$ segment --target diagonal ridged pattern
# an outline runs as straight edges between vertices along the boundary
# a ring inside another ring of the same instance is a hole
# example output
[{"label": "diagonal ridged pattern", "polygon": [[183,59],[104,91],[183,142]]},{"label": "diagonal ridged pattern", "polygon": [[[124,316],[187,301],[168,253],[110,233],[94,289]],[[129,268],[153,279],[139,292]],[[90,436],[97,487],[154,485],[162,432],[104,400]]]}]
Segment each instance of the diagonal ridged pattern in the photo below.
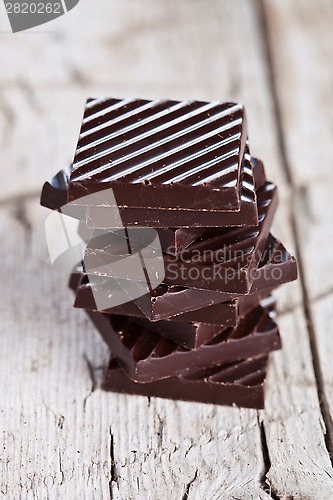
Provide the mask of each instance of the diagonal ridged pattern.
[{"label": "diagonal ridged pattern", "polygon": [[[205,263],[216,262],[227,262],[249,254],[255,250],[257,241],[260,234],[265,228],[270,229],[271,224],[277,203],[276,188],[272,183],[267,183],[264,187],[260,189],[257,195],[258,216],[259,222],[258,226],[252,227],[209,228],[198,238],[185,249],[179,253],[180,260],[191,260],[191,256],[195,256],[197,262]],[[267,235],[268,231],[264,233]]]},{"label": "diagonal ridged pattern", "polygon": [[[242,175],[241,179],[240,210],[234,211],[202,208],[194,207],[194,199],[197,203],[199,194],[204,198],[207,206],[211,206],[211,199],[208,203],[207,193],[204,189],[201,193],[199,189],[192,193],[192,202],[191,208],[171,208],[171,203],[166,207],[155,208],[147,207],[124,207],[118,202],[122,221],[124,225],[128,226],[169,228],[174,227],[183,227],[188,228],[209,226],[210,227],[253,226],[258,224],[258,216],[256,202],[256,195],[254,178],[252,164],[246,157],[242,163],[241,170]],[[97,206],[87,206],[87,212],[86,223],[89,228],[104,228],[115,227],[112,218],[110,218],[110,209],[106,205],[105,200],[102,195]],[[89,190],[92,186],[84,186],[80,184],[83,195],[89,195]],[[225,194],[218,191],[209,191],[218,195],[220,201],[224,199]],[[189,198],[185,197],[182,199],[180,194],[178,200],[183,201],[184,206]],[[142,184],[139,190],[142,197]],[[169,203],[168,193],[166,205]]]},{"label": "diagonal ridged pattern", "polygon": [[201,379],[205,379],[209,378],[211,382],[220,383],[237,383],[242,385],[253,386],[264,381],[266,373],[267,355],[263,355],[254,358],[250,358],[239,362],[223,366],[217,366],[200,370],[191,370],[182,374],[181,376],[189,380]]},{"label": "diagonal ridged pattern", "polygon": [[[295,258],[290,255],[279,241],[270,235],[267,242],[260,265],[256,273],[250,294],[242,297],[219,292],[173,286],[162,284],[148,295],[148,301],[138,299],[134,302],[129,302],[105,311],[110,314],[131,316],[132,320],[148,318],[151,322],[151,329],[155,331],[154,324],[165,324],[167,318],[174,327],[176,321],[181,323],[194,322],[219,325],[229,322],[235,311],[235,307],[239,305],[239,311],[242,315],[251,308],[256,306],[261,297],[265,297],[268,289],[274,289],[281,284],[292,281],[297,278],[297,268]],[[80,266],[76,271],[78,278],[71,287],[76,293],[75,307],[83,308],[96,311],[96,306],[92,290],[96,285],[93,281],[89,283]],[[174,340],[179,327],[175,327],[172,331],[172,335],[163,335]],[[105,287],[110,291],[110,280],[106,280]],[[156,329],[157,334],[162,332]],[[140,302],[139,307],[135,302]],[[171,334],[171,328],[167,329]]]},{"label": "diagonal ridged pattern", "polygon": [[[259,263],[271,225],[277,205],[277,188],[269,182],[258,193],[258,202],[259,225],[255,227],[235,228],[214,228],[196,242],[191,245],[177,256],[163,254],[165,273],[164,280],[167,284],[206,289],[223,291],[231,293],[236,292],[243,294],[249,291],[252,283],[251,272]],[[86,266],[91,270],[91,274],[107,276],[122,279],[131,279],[128,268],[122,268],[121,273],[113,264],[119,258],[112,243],[108,244],[106,236],[102,249],[97,247],[93,238],[86,247],[84,260]],[[235,276],[237,272],[237,280],[230,278]]]},{"label": "diagonal ridged pattern", "polygon": [[91,319],[97,327],[115,357],[122,365],[131,379],[138,382],[146,382],[171,377],[182,373],[189,374],[194,367],[196,371],[209,367],[226,364],[249,357],[260,355],[280,348],[280,340],[276,324],[264,310],[259,306],[242,318],[237,326],[223,329],[213,340],[195,350],[190,350],[130,321],[127,317],[123,316],[104,315],[100,313],[87,311]]},{"label": "diagonal ridged pattern", "polygon": [[[113,184],[123,183],[129,186],[136,184],[147,186],[186,186],[191,188],[204,187],[206,191],[213,190],[222,190],[231,208],[239,209],[240,169],[246,145],[247,134],[244,110],[242,105],[235,103],[159,100],[151,101],[139,99],[91,99],[87,103],[75,156],[69,189],[69,198],[72,202],[77,196],[79,190],[88,185],[90,192],[95,192]],[[136,206],[146,206],[143,200],[135,200]],[[161,205],[151,204],[153,208]]]},{"label": "diagonal ridged pattern", "polygon": [[105,376],[103,384],[103,390],[147,396],[154,396],[189,401],[255,408],[264,408],[264,388],[266,379],[268,359],[267,354],[257,357],[244,360],[227,366],[208,368],[171,378],[144,383],[133,382],[125,373],[116,359],[112,355]]}]

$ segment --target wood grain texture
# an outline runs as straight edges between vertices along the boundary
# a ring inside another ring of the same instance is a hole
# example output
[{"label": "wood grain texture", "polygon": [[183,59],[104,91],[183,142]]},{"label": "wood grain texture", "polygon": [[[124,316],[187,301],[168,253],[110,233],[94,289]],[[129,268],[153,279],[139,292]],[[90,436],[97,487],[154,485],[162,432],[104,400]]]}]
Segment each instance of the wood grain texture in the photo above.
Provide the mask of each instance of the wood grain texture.
[{"label": "wood grain texture", "polygon": [[262,422],[268,445],[269,458],[271,465],[267,474],[268,483],[271,488],[272,493],[281,498],[317,499],[331,498],[333,494],[332,467],[329,455],[327,451],[324,438],[325,426],[320,412],[315,377],[311,362],[311,354],[304,317],[301,309],[297,308],[293,313],[280,318],[279,322],[283,343],[283,351],[274,354],[268,381],[270,389],[266,402],[266,410],[262,414]]},{"label": "wood grain texture", "polygon": [[[161,1],[143,0],[139,4],[134,0],[108,2],[100,0],[93,4],[82,1],[75,11],[75,24],[73,28],[74,11],[50,24],[57,32],[14,35],[11,49],[17,57],[14,65],[8,54],[4,55],[0,46],[0,59],[3,63],[3,89],[0,110],[0,124],[3,157],[13,165],[15,177],[23,180],[18,184],[7,180],[0,194],[0,199],[39,189],[43,179],[72,159],[82,111],[82,102],[86,96],[106,95],[124,97],[140,96],[149,98],[164,97],[211,100],[239,100],[246,105],[253,153],[265,159],[270,179],[286,186],[284,173],[279,167],[280,162],[271,97],[264,64],[264,51],[257,12],[251,2],[240,0],[236,9],[233,0],[210,2],[210,10],[202,0],[192,3],[173,0],[166,4]],[[17,147],[26,141],[34,144],[33,150]]]},{"label": "wood grain texture", "polygon": [[318,351],[320,362],[320,368],[324,390],[327,398],[327,402],[331,416],[333,414],[333,381],[332,362],[333,348],[331,334],[332,334],[333,314],[333,298],[332,293],[315,302],[312,306],[313,320],[318,346]]},{"label": "wood grain texture", "polygon": [[[0,492],[5,499],[83,498],[152,499],[163,497],[174,499],[324,499],[332,497],[332,465],[328,454],[332,392],[330,372],[331,346],[331,280],[325,262],[332,262],[326,229],[331,223],[331,215],[322,216],[329,190],[331,147],[330,131],[332,115],[328,110],[332,65],[330,36],[331,3],[321,0],[317,14],[308,2],[264,1],[264,12],[260,3],[247,0],[205,1],[115,0],[98,2],[81,2],[71,13],[49,25],[53,32],[1,36],[0,59],[2,66],[0,120],[1,161],[12,168],[11,177],[1,168],[0,221],[2,266],[7,286],[0,303],[2,346],[0,353],[0,430]],[[290,250],[298,250],[302,265],[302,281],[282,288],[279,295],[284,350],[274,354],[269,373],[266,412],[243,410],[102,393],[99,387],[108,352],[82,311],[71,309],[73,297],[66,288],[66,279],[49,269],[43,226],[47,212],[38,207],[38,192],[43,181],[71,161],[85,98],[90,95],[136,96],[236,100],[246,103],[253,153],[264,159],[269,178],[279,183],[281,203],[273,229]],[[307,187],[314,177],[322,179],[314,187]],[[316,118],[317,130],[307,113]],[[9,29],[2,18],[0,29]],[[321,258],[314,262],[320,246]],[[306,76],[312,87],[303,85]]]},{"label": "wood grain texture", "polygon": [[333,228],[333,209],[330,207],[332,195],[332,186],[330,182],[318,182],[301,190],[296,192],[293,205],[298,232],[299,245],[302,250],[302,259],[305,283],[309,300],[313,301],[322,296],[333,292],[333,281],[331,269],[333,268],[333,257],[332,248],[333,240],[331,232],[331,228]]},{"label": "wood grain texture", "polygon": [[[6,293],[9,300],[1,303],[3,349],[1,353],[0,382],[1,403],[0,418],[3,429],[1,455],[1,490],[10,498],[60,498],[109,498],[109,482],[114,498],[157,498],[162,488],[168,498],[181,498],[188,489],[189,498],[216,498],[246,494],[246,498],[257,498],[261,490],[261,476],[264,465],[256,410],[237,410],[210,405],[194,404],[103,393],[99,388],[102,370],[106,363],[106,349],[82,311],[70,308],[73,298],[66,286],[66,278],[49,269],[43,231],[46,210],[40,209],[35,198],[20,208],[13,206],[1,210],[1,235],[8,235],[5,256],[9,284]],[[19,258],[24,266],[16,266]]]},{"label": "wood grain texture", "polygon": [[[332,329],[331,316],[333,283],[331,270],[332,266],[331,246],[333,242],[331,232],[333,211],[330,206],[332,181],[331,160],[333,151],[332,130],[331,92],[333,72],[332,61],[331,23],[333,12],[333,4],[324,0],[315,6],[308,3],[296,1],[285,10],[285,2],[264,2],[267,27],[267,42],[270,47],[274,90],[279,110],[277,117],[280,133],[283,137],[281,144],[284,167],[291,184],[292,191],[290,219],[299,256],[300,278],[303,296],[303,309],[306,319],[306,327],[311,349],[315,378],[324,425],[325,445],[332,459],[333,453],[332,391],[330,362]],[[313,484],[312,496],[320,498],[333,495],[318,490],[318,484]],[[321,469],[331,480],[331,474],[321,462]]]},{"label": "wood grain texture", "polygon": [[333,67],[332,63],[333,55],[332,33],[333,13],[333,3],[329,0],[321,0],[315,3],[298,0],[287,2],[283,0],[264,0],[269,31],[274,73],[276,80],[279,107],[284,130],[284,138],[287,149],[287,156],[294,184],[298,186],[303,186],[313,182],[332,179],[333,127]]},{"label": "wood grain texture", "polygon": [[108,498],[110,469],[110,441],[107,431],[109,423],[109,402],[105,398],[97,407],[89,407],[88,400],[93,387],[85,358],[102,360],[105,351],[82,314],[68,307],[72,300],[65,283],[59,283],[56,274],[47,268],[46,251],[43,233],[44,212],[37,204],[37,199],[21,207],[10,206],[1,210],[1,236],[6,239],[4,255],[7,280],[6,300],[1,302],[1,332],[2,344],[0,369],[1,401],[0,426],[2,430],[0,489],[7,498]]},{"label": "wood grain texture", "polygon": [[271,47],[274,78],[279,105],[281,125],[284,134],[285,158],[285,166],[291,179],[293,196],[290,213],[293,214],[298,230],[299,245],[301,249],[308,294],[311,300],[332,290],[333,286],[332,275],[326,271],[333,266],[332,254],[329,243],[333,241],[330,233],[326,234],[327,228],[332,227],[333,211],[330,206],[332,179],[333,138],[332,133],[333,123],[332,102],[333,67],[332,63],[333,47],[331,40],[331,28],[333,17],[333,3],[324,0],[315,5],[308,2],[295,1],[287,9],[284,1],[272,2],[268,0],[264,2],[269,35],[268,42]]}]

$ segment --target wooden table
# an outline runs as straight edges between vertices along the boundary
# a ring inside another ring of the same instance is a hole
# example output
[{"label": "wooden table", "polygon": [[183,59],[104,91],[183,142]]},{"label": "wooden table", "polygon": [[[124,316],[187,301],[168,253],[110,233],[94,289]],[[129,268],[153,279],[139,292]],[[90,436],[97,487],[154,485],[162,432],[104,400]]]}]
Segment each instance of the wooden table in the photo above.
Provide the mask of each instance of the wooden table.
[{"label": "wooden table", "polygon": [[[332,465],[333,437],[333,341],[333,236],[332,186],[333,178],[333,5],[332,1],[280,0],[195,0],[83,1],[67,15],[33,32],[11,35],[3,9],[0,13],[0,109],[1,175],[0,207],[2,292],[1,296],[0,413],[0,494],[7,499],[194,499],[333,499]],[[279,184],[281,203],[273,232],[298,256],[300,280],[283,288],[278,294],[280,315],[278,320],[285,349],[272,355],[265,411],[245,410],[102,393],[99,386],[108,351],[82,312],[71,308],[73,297],[66,287],[66,277],[50,270],[44,235],[44,221],[48,213],[37,204],[42,182],[71,161],[86,96],[102,95],[188,98],[242,101],[247,106],[252,152],[265,160],[269,178]]]}]

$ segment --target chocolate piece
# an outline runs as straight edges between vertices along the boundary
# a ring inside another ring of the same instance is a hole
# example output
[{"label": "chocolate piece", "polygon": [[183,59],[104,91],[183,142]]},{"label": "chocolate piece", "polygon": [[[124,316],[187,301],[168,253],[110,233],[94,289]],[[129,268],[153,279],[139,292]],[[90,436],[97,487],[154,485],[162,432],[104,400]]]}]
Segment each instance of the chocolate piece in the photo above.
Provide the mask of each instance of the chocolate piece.
[{"label": "chocolate piece", "polygon": [[[134,226],[167,228],[174,227],[207,227],[252,226],[257,225],[258,219],[252,165],[245,159],[243,163],[242,172],[242,180],[240,210],[236,212],[220,212],[206,209],[198,210],[147,208],[119,208],[119,212],[123,226]],[[93,228],[100,228],[117,227],[119,220],[118,214],[113,210],[105,206],[88,206],[86,209],[86,222],[88,227]]]},{"label": "chocolate piece", "polygon": [[[222,329],[237,325],[241,317],[253,309],[261,305],[261,300],[270,296],[271,290],[266,290],[250,295],[244,296],[228,303],[217,304],[189,313],[182,315],[182,322],[176,321],[179,316],[168,320],[153,322],[144,317],[133,316],[129,318],[133,323],[137,324],[187,348],[191,349],[195,349],[208,342],[218,335]],[[273,298],[265,305],[269,306],[269,311],[272,310],[275,303]],[[196,315],[200,318],[199,321],[195,320]],[[185,322],[187,317],[189,322]]]},{"label": "chocolate piece", "polygon": [[[196,288],[225,291],[225,292],[243,294],[249,292],[252,282],[251,273],[259,263],[272,222],[275,211],[278,203],[277,190],[273,184],[268,183],[258,191],[258,206],[259,226],[254,228],[222,228],[209,231],[193,244],[176,257],[164,253],[165,283]],[[128,250],[127,244],[123,244],[124,250],[119,252],[112,242],[108,244],[108,234],[106,234],[103,245],[97,249],[94,239],[89,242],[85,251],[85,264],[89,269],[91,274],[107,276],[122,279],[133,279],[132,270],[125,266],[112,266],[113,262],[120,261],[119,256]],[[110,233],[110,239],[114,233]]]},{"label": "chocolate piece", "polygon": [[[258,306],[260,301],[268,296],[272,290],[266,290],[250,295],[244,296],[238,299],[220,304],[215,304],[205,308],[176,316],[168,320],[156,321],[149,321],[145,314],[132,301],[120,306],[111,309],[118,315],[126,314],[133,323],[143,326],[149,329],[153,332],[157,333],[170,340],[178,343],[190,349],[196,348],[212,339],[224,328],[231,326],[235,326],[238,322],[240,317],[244,315],[252,309]],[[77,279],[71,278],[69,286],[75,291],[77,287]]]},{"label": "chocolate piece", "polygon": [[272,289],[281,284],[293,281],[297,279],[297,263],[295,257],[289,254],[284,246],[270,234],[266,242],[266,247],[263,253],[259,267],[253,274],[254,278],[251,293],[254,293],[263,289],[263,288]]},{"label": "chocolate piece", "polygon": [[[284,283],[297,279],[297,268],[295,258],[289,254],[280,242],[270,235],[267,241],[265,250],[258,269],[254,273],[254,278],[250,294],[242,298],[234,294],[189,288],[174,287],[163,284],[158,287],[148,295],[149,299],[148,303],[144,298],[140,298],[133,302],[129,302],[103,311],[108,313],[142,317],[146,317],[151,321],[157,321],[170,318],[174,321],[182,321],[201,322],[213,324],[220,324],[234,317],[236,304],[242,301],[252,301],[254,294],[269,291]],[[96,310],[96,306],[92,290],[94,283],[89,283],[83,275],[75,300],[75,307]],[[107,289],[110,285],[111,277],[104,282]],[[82,273],[82,266],[77,272]],[[140,307],[136,306],[137,301]]]},{"label": "chocolate piece", "polygon": [[178,254],[206,232],[207,228],[196,227],[198,228],[158,228],[156,229],[158,233],[162,249],[165,253],[173,255],[178,255]]},{"label": "chocolate piece", "polygon": [[[202,345],[207,343],[219,334],[223,328],[223,330],[229,327],[237,325],[241,317],[251,310],[259,306],[261,294],[257,293],[252,296],[246,295],[240,299],[239,304],[235,301],[229,303],[229,309],[225,308],[225,304],[218,304],[202,309],[193,313],[188,313],[182,316],[195,316],[195,313],[201,313],[201,317],[206,320],[203,322],[177,322],[172,319],[161,321],[150,321],[146,318],[142,317],[134,317],[128,318],[134,323],[143,327],[147,330],[157,333],[163,337],[172,341],[189,349],[196,349]],[[214,317],[214,323],[205,323]],[[268,291],[262,294],[264,298],[270,293]],[[249,298],[250,296],[252,300],[245,300]]]},{"label": "chocolate piece", "polygon": [[43,207],[49,208],[53,210],[58,210],[59,208],[67,203],[67,191],[71,170],[71,166],[66,169],[60,171],[49,181],[45,182],[42,189],[41,198],[40,202]]},{"label": "chocolate piece", "polygon": [[255,185],[255,190],[257,191],[263,187],[266,183],[267,182],[263,161],[255,157],[251,156],[249,152],[245,152],[245,157],[252,165],[253,169],[253,173]]},{"label": "chocolate piece", "polygon": [[207,343],[219,334],[221,330],[236,324],[238,319],[234,313],[234,317],[231,322],[228,317],[227,320],[219,325],[214,325],[196,322],[176,322],[169,320],[155,322],[151,322],[146,318],[135,317],[127,318],[135,324],[145,329],[158,334],[162,337],[176,343],[189,349],[196,349],[202,345]]},{"label": "chocolate piece", "polygon": [[82,272],[82,267],[83,266],[79,265],[75,268],[74,268],[69,278],[68,285],[69,288],[76,294],[80,285],[82,285],[82,281],[84,278],[84,276]]},{"label": "chocolate piece", "polygon": [[[221,216],[215,217],[213,212],[211,217],[203,212],[201,215],[197,213],[184,214],[182,210],[180,217],[172,213],[166,214],[162,211],[157,211],[158,215],[156,220],[156,211],[152,210],[148,212],[147,210],[133,209],[134,218],[122,208],[119,209],[124,226],[141,225],[151,227],[159,226],[158,231],[164,232],[164,235],[159,233],[162,244],[165,243],[164,247],[177,248],[179,240],[180,242],[179,250],[184,249],[198,237],[206,231],[209,227],[220,226]],[[57,210],[66,203],[69,177],[72,168],[71,166],[65,171],[60,171],[50,182],[46,182],[43,187],[41,199],[42,205],[53,210]],[[266,182],[263,164],[260,160],[253,158],[246,154],[247,160],[252,162],[255,185],[255,189],[259,190]],[[228,218],[231,223],[226,225],[236,226],[247,225],[242,212],[242,214]],[[197,219],[198,215],[207,221],[207,227],[198,226],[193,228],[193,224],[198,224]],[[82,217],[82,208],[77,207],[77,215],[75,215],[75,207],[72,207],[71,213],[79,219]],[[158,221],[160,216],[169,218],[171,224],[165,224],[165,221]],[[170,229],[173,225],[172,220],[176,218],[181,226]],[[247,169],[246,178],[248,183],[253,182],[252,177]],[[182,213],[187,222],[185,225],[182,221]],[[81,226],[81,230],[86,234],[85,230]],[[258,223],[253,221],[249,225]],[[87,215],[84,213],[84,221]],[[63,179],[60,183],[58,179]],[[154,215],[151,219],[150,215]]]},{"label": "chocolate piece", "polygon": [[[162,251],[167,254],[176,255],[186,248],[210,228],[154,228],[158,234]],[[128,239],[128,233],[130,233],[131,241],[136,240],[136,232],[138,235],[137,241],[140,241],[140,232],[143,228],[130,227],[132,228],[127,228],[127,232],[125,234],[123,229],[116,228],[100,229],[93,229],[87,228],[85,221],[80,221],[78,229],[78,233],[84,241],[88,242],[93,237],[95,237],[97,231],[100,236],[104,235],[112,240],[113,236]],[[128,246],[128,241],[124,241],[123,244]]]},{"label": "chocolate piece", "polygon": [[[173,323],[178,322],[183,324],[188,322],[193,323],[197,323],[209,325],[218,325],[235,326],[239,319],[239,317],[252,308],[258,305],[261,300],[272,292],[272,289],[268,289],[252,294],[241,296],[229,301],[220,303],[213,304],[197,310],[173,316],[164,320],[154,321],[149,321],[152,325],[152,329],[154,332],[154,325],[158,326],[159,323]],[[142,314],[137,314],[136,316],[132,315],[133,322],[136,322],[136,318],[142,318]]]},{"label": "chocolate piece", "polygon": [[[160,100],[150,101],[139,99],[122,100],[109,98],[88,100],[86,107],[74,160],[68,193],[69,202],[112,187],[118,206],[167,208],[208,209],[213,206],[215,210],[240,210],[240,167],[243,159],[247,137],[247,129],[244,109],[242,105],[235,103]],[[107,203],[101,194],[101,205]]]},{"label": "chocolate piece", "polygon": [[103,390],[128,394],[166,398],[177,400],[189,401],[258,409],[264,408],[264,390],[268,361],[268,357],[264,355],[225,366],[219,366],[191,372],[180,376],[147,383],[137,383],[130,380],[115,359],[111,357],[108,368],[105,374],[103,385]]},{"label": "chocolate piece", "polygon": [[[234,292],[245,293],[250,290],[252,284],[251,273],[258,265],[270,230],[278,203],[277,188],[270,183],[266,183],[266,185],[258,191],[257,197],[259,225],[255,228],[215,228],[208,231],[193,244],[183,251],[176,260],[166,254],[164,258],[165,272],[165,283],[172,284],[222,290],[228,292]],[[222,283],[219,271],[216,278],[215,272],[222,270]],[[199,273],[194,274],[194,281],[191,274],[198,269]]]},{"label": "chocolate piece", "polygon": [[[172,255],[177,255],[182,251],[187,248],[198,239],[206,235],[207,232],[212,231],[212,229],[208,227],[190,227],[188,228],[156,228],[159,238],[162,250],[166,253]],[[266,179],[263,164],[260,160],[253,158],[251,159],[250,155],[247,155],[248,160],[252,161],[254,174],[256,192],[266,184]],[[84,240],[89,241],[87,235],[92,236],[93,230],[86,227],[85,222],[82,222],[79,231],[82,235]],[[107,229],[110,231],[118,231],[115,229]],[[133,234],[132,232],[131,238],[133,238]]]},{"label": "chocolate piece", "polygon": [[237,327],[224,329],[211,341],[195,350],[188,350],[181,346],[135,324],[125,317],[87,311],[87,313],[109,347],[113,355],[121,364],[130,378],[137,382],[147,382],[164,378],[168,378],[193,368],[198,369],[229,363],[267,353],[281,347],[280,339],[277,326],[260,306],[242,318]]},{"label": "chocolate piece", "polygon": [[[162,284],[148,294],[132,301],[112,308],[103,310],[103,312],[116,313],[113,311],[121,311],[120,314],[127,315],[143,315],[154,321],[167,318],[172,316],[204,307],[213,304],[224,301],[227,295],[222,293],[206,290],[193,289],[169,286]],[[104,282],[94,281],[90,283],[85,278],[78,290],[74,306],[80,308],[97,310],[96,304],[94,299],[93,290],[104,285],[105,291],[108,294],[112,289],[114,280],[111,278],[106,278]]]},{"label": "chocolate piece", "polygon": [[[176,255],[186,248],[200,237],[204,236],[207,232],[212,230],[211,227],[190,227],[186,228],[181,227],[177,228],[161,228],[157,229],[161,242],[163,251]],[[252,162],[255,184],[255,189],[257,193],[262,188],[263,188],[267,182],[264,169],[263,162],[256,158],[248,156],[248,159]],[[168,246],[172,251],[166,251],[164,248]],[[167,241],[167,245],[163,245],[164,241]]]}]

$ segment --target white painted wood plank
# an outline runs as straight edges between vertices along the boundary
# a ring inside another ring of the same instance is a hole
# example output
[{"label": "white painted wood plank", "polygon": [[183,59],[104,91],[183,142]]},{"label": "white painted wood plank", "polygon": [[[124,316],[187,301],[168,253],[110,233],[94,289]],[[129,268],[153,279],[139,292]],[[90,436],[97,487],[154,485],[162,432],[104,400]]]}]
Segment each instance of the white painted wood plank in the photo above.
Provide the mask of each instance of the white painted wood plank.
[{"label": "white painted wood plank", "polygon": [[311,307],[313,315],[313,320],[315,329],[318,348],[318,352],[320,360],[320,365],[324,388],[331,415],[333,415],[333,374],[332,370],[333,348],[332,338],[333,334],[333,294],[331,293],[328,295],[313,303]]},{"label": "white painted wood plank", "polygon": [[[272,234],[279,239],[291,254],[295,255],[296,252],[294,235],[290,223],[290,217],[292,206],[292,201],[290,196],[283,196],[283,187],[279,185],[279,193],[280,201],[272,227]],[[302,295],[300,283],[298,280],[291,283],[286,284],[278,288],[274,293],[274,294],[277,299],[277,310],[282,313],[292,310],[302,303]]]},{"label": "white painted wood plank", "polygon": [[[260,439],[255,411],[236,410],[208,405],[174,402],[152,398],[149,408],[139,397],[118,396],[119,418],[111,426],[114,432],[115,454],[117,458],[116,471],[118,476],[114,488],[117,493],[115,498],[144,498],[146,494],[152,498],[158,498],[162,492],[169,498],[181,499],[190,485],[187,498],[230,498],[244,495],[248,498],[266,497],[260,486],[260,472],[263,468]],[[122,430],[126,425],[133,431],[126,434]]]},{"label": "white painted wood plank", "polygon": [[289,2],[282,0],[264,0],[268,22],[271,48],[273,55],[274,72],[276,77],[279,101],[287,150],[288,160],[290,164],[295,185],[300,186],[318,181],[325,182],[329,177],[332,182],[333,128],[333,67],[332,63],[333,57],[332,31],[333,17],[333,3],[329,0],[319,0],[315,2],[296,0]]},{"label": "white painted wood plank", "polygon": [[49,25],[56,33],[5,35],[0,50],[0,59],[2,63],[2,90],[0,109],[0,125],[2,144],[2,161],[12,167],[13,179],[8,179],[0,195],[0,199],[39,188],[42,180],[72,159],[83,109],[84,97],[102,95],[126,97],[139,96],[150,98],[171,97],[178,99],[237,100],[245,103],[249,119],[249,129],[253,153],[263,158],[270,178],[281,185],[285,183],[284,174],[279,167],[280,163],[270,91],[264,63],[264,51],[257,12],[251,2],[240,0],[237,5],[231,0],[224,1],[212,0],[208,10],[205,0],[199,0],[193,3],[173,1],[167,3],[150,0],[127,0],[127,2],[82,2],[69,14]]},{"label": "white painted wood plank", "polygon": [[[306,299],[310,302],[307,306],[308,325],[296,320],[295,315],[284,318],[280,321],[289,323],[289,330],[296,330],[298,343],[293,345],[293,335],[284,339],[290,346],[285,355],[297,352],[296,359],[291,358],[288,372],[283,364],[277,366],[276,373],[279,377],[285,369],[287,379],[289,373],[292,378],[289,384],[276,386],[271,395],[276,394],[277,402],[274,406],[281,408],[282,413],[286,412],[284,392],[289,385],[293,402],[299,406],[299,421],[290,436],[284,425],[270,425],[273,437],[283,439],[289,457],[281,457],[280,461],[287,463],[291,455],[291,465],[285,468],[295,476],[301,498],[330,498],[332,494],[332,472],[323,440],[318,441],[311,430],[321,428],[317,420],[311,423],[314,398],[309,395],[313,388],[309,386],[309,376],[313,377],[312,370],[304,369],[304,387],[302,392],[295,390],[295,382],[302,366],[297,366],[308,349],[304,343],[306,327],[311,338],[316,371],[317,384],[321,395],[322,411],[328,428],[323,431],[328,434],[328,448],[332,440],[332,391],[331,370],[332,348],[332,278],[330,270],[333,264],[331,252],[332,240],[330,230],[333,221],[330,207],[332,175],[330,168],[332,152],[332,115],[330,103],[333,72],[331,34],[333,4],[322,0],[315,4],[297,1],[287,4],[281,1],[265,2],[277,89],[286,146],[286,154],[293,182],[292,210],[297,231],[298,245],[300,251]],[[268,475],[277,486],[278,494],[287,488],[280,467],[275,468],[280,458],[273,456],[274,465]],[[310,452],[305,462],[298,457],[301,446],[309,447]],[[319,456],[314,460],[312,450]],[[305,477],[307,488],[303,490]]]},{"label": "white painted wood plank", "polygon": [[[38,194],[44,182],[71,162],[74,154],[85,102],[87,95],[86,91],[78,87],[63,88],[58,90],[34,88],[21,86],[22,87],[8,88],[0,90],[0,127],[1,169],[0,177],[1,183],[0,201],[9,199],[14,196],[30,193]],[[6,172],[10,168],[11,176]]]},{"label": "white painted wood plank", "polygon": [[330,207],[332,179],[333,138],[332,134],[333,120],[332,104],[333,64],[333,45],[331,41],[331,33],[333,17],[333,3],[325,0],[314,3],[297,0],[288,4],[282,0],[274,1],[266,0],[265,4],[277,91],[286,146],[286,152],[294,187],[292,209],[298,225],[298,235],[304,266],[304,271],[308,294],[311,300],[331,290],[333,286],[331,275],[327,270],[332,268],[333,262],[331,247],[333,241],[330,232],[333,222],[333,211]]},{"label": "white painted wood plank", "polygon": [[333,494],[333,470],[325,444],[323,433],[324,425],[322,420],[316,392],[316,384],[313,369],[311,363],[311,356],[304,318],[301,309],[278,319],[283,342],[283,350],[273,355],[273,360],[268,379],[270,389],[267,395],[266,410],[262,415],[267,441],[271,466],[267,476],[273,491],[281,499],[294,498],[311,498],[318,499],[331,498]]},{"label": "white painted wood plank", "polygon": [[296,213],[299,237],[302,254],[304,272],[308,295],[311,301],[323,295],[333,290],[333,282],[331,269],[333,268],[333,257],[332,248],[333,240],[331,231],[333,227],[333,211],[330,207],[332,196],[332,187],[330,181],[317,183],[299,192],[296,197]]},{"label": "white painted wood plank", "polygon": [[29,235],[13,216],[15,212],[13,207],[1,211],[2,259],[7,288],[3,290],[1,304],[1,325],[0,382],[1,458],[0,489],[7,498],[109,498],[110,454],[110,442],[108,431],[109,400],[102,400],[94,407],[84,406],[85,399],[90,395],[91,382],[84,355],[94,359],[100,364],[104,358],[105,350],[97,337],[92,334],[90,325],[81,314],[70,307],[72,297],[66,289],[66,283],[61,283],[53,271],[46,268],[42,210],[35,199],[23,213],[32,229]]}]

